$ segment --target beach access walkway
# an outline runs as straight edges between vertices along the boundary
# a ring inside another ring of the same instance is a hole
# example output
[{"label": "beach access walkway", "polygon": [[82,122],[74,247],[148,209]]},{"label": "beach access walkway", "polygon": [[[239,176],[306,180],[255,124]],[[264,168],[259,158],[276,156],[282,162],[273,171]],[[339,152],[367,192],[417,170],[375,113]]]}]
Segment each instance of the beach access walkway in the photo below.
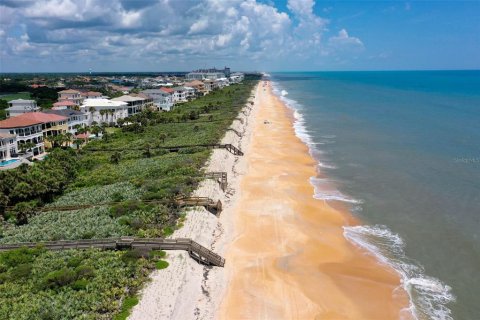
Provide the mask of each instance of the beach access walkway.
[{"label": "beach access walkway", "polygon": [[48,250],[88,249],[93,248],[116,250],[128,249],[147,250],[182,250],[187,251],[192,258],[202,264],[214,266],[223,267],[226,260],[219,255],[190,239],[184,238],[173,239],[155,238],[143,238],[121,237],[119,238],[93,239],[69,240],[38,242],[26,242],[0,245],[0,251],[6,251],[25,247],[29,248],[42,247]]}]

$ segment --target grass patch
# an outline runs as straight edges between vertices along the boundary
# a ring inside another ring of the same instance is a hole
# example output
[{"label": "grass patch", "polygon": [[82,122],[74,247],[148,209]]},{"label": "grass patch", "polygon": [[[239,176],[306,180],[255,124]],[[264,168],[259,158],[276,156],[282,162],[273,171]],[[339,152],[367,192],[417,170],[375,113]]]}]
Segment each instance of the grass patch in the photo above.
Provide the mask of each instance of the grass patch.
[{"label": "grass patch", "polygon": [[114,316],[113,320],[126,320],[130,314],[133,307],[138,304],[139,300],[136,296],[132,296],[134,297],[127,297],[123,302],[121,310],[118,314]]},{"label": "grass patch", "polygon": [[161,260],[157,261],[155,265],[158,270],[164,269],[168,267],[169,265],[170,264],[166,261],[164,260]]},{"label": "grass patch", "polygon": [[0,99],[8,101],[12,100],[21,99],[30,99],[31,97],[30,93],[28,92],[20,92],[16,93],[12,93],[3,95],[0,95]]}]

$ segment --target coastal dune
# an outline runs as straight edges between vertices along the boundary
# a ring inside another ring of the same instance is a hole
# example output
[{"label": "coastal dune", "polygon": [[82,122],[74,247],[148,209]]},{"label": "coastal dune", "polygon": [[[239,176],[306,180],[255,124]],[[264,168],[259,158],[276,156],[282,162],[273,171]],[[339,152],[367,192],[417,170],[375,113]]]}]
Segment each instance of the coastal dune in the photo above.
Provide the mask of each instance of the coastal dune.
[{"label": "coastal dune", "polygon": [[400,277],[393,269],[381,264],[372,256],[348,242],[343,235],[343,226],[360,224],[348,211],[332,207],[325,202],[313,198],[314,188],[309,182],[310,177],[317,176],[315,160],[310,156],[307,146],[296,136],[292,125],[293,113],[273,94],[270,83],[263,81],[257,89],[256,115],[252,125],[253,133],[245,160],[246,171],[240,182],[240,194],[232,209],[233,229],[233,241],[227,249],[226,260],[228,283],[227,291],[218,315],[222,319],[410,319],[408,294],[401,288]]}]

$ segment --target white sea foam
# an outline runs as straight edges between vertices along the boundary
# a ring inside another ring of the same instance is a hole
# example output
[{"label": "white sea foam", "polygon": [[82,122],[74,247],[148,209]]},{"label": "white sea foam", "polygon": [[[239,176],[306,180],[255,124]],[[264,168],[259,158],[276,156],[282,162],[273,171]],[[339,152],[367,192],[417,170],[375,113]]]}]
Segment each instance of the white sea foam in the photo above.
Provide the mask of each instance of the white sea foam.
[{"label": "white sea foam", "polygon": [[381,262],[395,269],[400,275],[403,289],[407,292],[410,298],[410,305],[409,309],[404,311],[412,314],[417,319],[428,319],[449,320],[453,319],[451,315],[451,310],[446,307],[447,304],[455,300],[450,287],[439,280],[435,278],[425,275],[423,267],[414,261],[407,258],[404,251],[405,244],[401,237],[391,231],[386,227],[381,225],[369,226],[362,226],[344,227],[344,235],[348,240],[372,254]]},{"label": "white sea foam", "polygon": [[316,199],[321,200],[340,201],[358,205],[363,203],[363,201],[346,196],[336,189],[333,189],[333,183],[329,180],[316,177],[311,177],[310,182],[314,187],[314,193],[313,197]]},{"label": "white sea foam", "polygon": [[284,96],[288,95],[288,91],[284,90],[282,90],[281,93],[282,96]]}]

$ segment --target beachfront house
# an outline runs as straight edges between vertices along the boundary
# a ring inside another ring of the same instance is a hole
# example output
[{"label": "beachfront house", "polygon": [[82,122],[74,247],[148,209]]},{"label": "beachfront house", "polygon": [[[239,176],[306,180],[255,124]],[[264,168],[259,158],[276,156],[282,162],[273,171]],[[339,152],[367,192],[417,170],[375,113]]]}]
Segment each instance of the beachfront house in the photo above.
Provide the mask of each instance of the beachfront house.
[{"label": "beachfront house", "polygon": [[186,87],[190,87],[195,89],[197,94],[202,95],[203,95],[206,93],[205,86],[203,82],[198,80],[194,80],[189,82],[184,83],[185,88]]},{"label": "beachfront house", "polygon": [[173,99],[174,103],[181,102],[185,102],[187,101],[187,97],[188,91],[185,87],[179,86],[180,87],[176,87],[172,88],[173,92]]},{"label": "beachfront house", "polygon": [[103,94],[99,92],[91,91],[87,91],[89,92],[81,92],[81,96],[85,99],[98,99],[103,98]]},{"label": "beachfront house", "polygon": [[7,115],[7,117],[13,117],[29,112],[35,112],[39,110],[40,109],[37,105],[36,100],[17,99],[16,100],[12,100],[8,102],[9,107],[6,109]]},{"label": "beachfront house", "polygon": [[67,132],[67,118],[59,115],[40,112],[30,112],[14,117],[9,118],[0,122],[0,133],[5,133],[15,135],[18,145],[18,149],[21,149],[21,145],[28,142],[33,144],[31,150],[34,156],[39,155],[44,153],[45,149],[53,145],[48,139],[59,134],[63,134]]},{"label": "beachfront house", "polygon": [[60,101],[53,103],[53,105],[52,109],[55,110],[70,109],[74,109],[79,106],[72,101],[68,100],[62,100],[64,101]]},{"label": "beachfront house", "polygon": [[13,134],[7,133],[1,133],[0,131],[0,162],[4,161],[8,161],[18,153],[16,138],[17,137]]},{"label": "beachfront house", "polygon": [[173,98],[171,94],[164,91],[160,89],[148,89],[140,92],[152,98],[153,102],[155,106],[158,111],[170,111],[173,106]]},{"label": "beachfront house", "polygon": [[230,82],[233,83],[239,83],[243,81],[244,79],[244,74],[242,73],[232,73],[230,77]]},{"label": "beachfront house", "polygon": [[205,88],[205,89],[207,93],[212,91],[218,88],[218,84],[213,80],[210,80],[208,79],[203,81]]},{"label": "beachfront house", "polygon": [[115,125],[117,124],[118,119],[123,119],[128,117],[128,104],[123,101],[114,101],[106,99],[100,98],[102,99],[85,99],[80,107],[80,111],[89,115],[88,120],[88,124],[90,125],[94,122],[101,123],[105,123]]},{"label": "beachfront house", "polygon": [[46,110],[42,112],[49,114],[54,114],[62,116],[67,118],[67,131],[73,134],[77,134],[77,127],[88,127],[88,114],[83,112],[71,109],[61,109],[57,110],[51,109],[53,110]]},{"label": "beachfront house", "polygon": [[111,99],[111,101],[118,101],[127,103],[128,109],[128,116],[130,116],[139,113],[146,108],[147,103],[147,99],[142,97],[130,95],[124,95],[119,97]]},{"label": "beachfront house", "polygon": [[76,105],[80,105],[84,99],[80,91],[70,89],[66,90],[63,90],[58,92],[58,101],[70,101],[76,104]]}]

